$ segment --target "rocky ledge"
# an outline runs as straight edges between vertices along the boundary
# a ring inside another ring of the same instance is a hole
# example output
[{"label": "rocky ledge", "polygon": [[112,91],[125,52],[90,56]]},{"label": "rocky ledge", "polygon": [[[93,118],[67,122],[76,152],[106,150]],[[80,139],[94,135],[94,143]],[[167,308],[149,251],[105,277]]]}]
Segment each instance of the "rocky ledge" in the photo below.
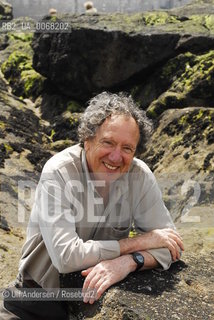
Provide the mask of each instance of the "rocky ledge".
[{"label": "rocky ledge", "polygon": [[[184,261],[177,262],[167,271],[162,273],[154,270],[130,274],[126,280],[109,289],[105,295],[101,300],[93,305],[87,305],[82,302],[76,302],[71,304],[71,320],[85,319],[104,320],[112,319],[127,320],[156,320],[161,319],[165,320],[172,319],[191,319],[205,320],[212,319],[214,315],[213,305],[214,299],[214,279],[213,275],[214,269],[213,264],[214,252],[208,256],[204,255],[188,254]],[[74,284],[80,286],[82,282],[81,276],[76,275],[75,279],[62,278],[62,283],[66,288]]]}]

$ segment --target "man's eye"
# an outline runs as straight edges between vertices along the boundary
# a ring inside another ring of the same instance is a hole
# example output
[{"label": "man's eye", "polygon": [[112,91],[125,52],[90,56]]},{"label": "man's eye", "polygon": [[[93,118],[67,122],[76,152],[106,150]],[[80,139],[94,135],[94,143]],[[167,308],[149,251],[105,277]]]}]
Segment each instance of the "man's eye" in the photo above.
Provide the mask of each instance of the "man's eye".
[{"label": "man's eye", "polygon": [[128,154],[134,153],[134,150],[130,147],[123,147],[124,152]]},{"label": "man's eye", "polygon": [[112,146],[114,144],[110,141],[104,141],[101,143],[105,146]]}]

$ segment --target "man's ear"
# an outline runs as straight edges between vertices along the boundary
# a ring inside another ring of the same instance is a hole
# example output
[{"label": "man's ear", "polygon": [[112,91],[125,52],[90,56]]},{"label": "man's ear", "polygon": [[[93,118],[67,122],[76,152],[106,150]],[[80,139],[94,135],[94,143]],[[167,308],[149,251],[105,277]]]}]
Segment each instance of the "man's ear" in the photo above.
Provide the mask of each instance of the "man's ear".
[{"label": "man's ear", "polygon": [[84,148],[85,152],[87,152],[89,148],[89,141],[87,140],[85,141],[84,142]]}]

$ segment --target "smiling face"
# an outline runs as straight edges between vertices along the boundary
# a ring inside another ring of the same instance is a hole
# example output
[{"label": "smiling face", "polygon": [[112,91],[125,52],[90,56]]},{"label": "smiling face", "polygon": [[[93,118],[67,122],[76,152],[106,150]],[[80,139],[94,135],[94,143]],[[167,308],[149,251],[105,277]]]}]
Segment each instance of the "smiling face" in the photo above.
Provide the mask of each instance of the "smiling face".
[{"label": "smiling face", "polygon": [[94,178],[100,180],[105,180],[107,183],[115,180],[128,171],[133,159],[134,155],[139,139],[139,128],[133,117],[121,115],[112,115],[111,117],[107,118],[101,126],[97,129],[95,137],[85,141],[84,146],[88,167]]}]

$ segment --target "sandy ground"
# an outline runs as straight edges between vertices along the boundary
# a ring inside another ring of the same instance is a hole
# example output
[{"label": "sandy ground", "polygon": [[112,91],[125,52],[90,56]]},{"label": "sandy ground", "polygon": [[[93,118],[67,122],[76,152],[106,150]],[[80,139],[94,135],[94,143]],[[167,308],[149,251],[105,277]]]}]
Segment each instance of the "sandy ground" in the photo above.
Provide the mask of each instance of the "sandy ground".
[{"label": "sandy ground", "polygon": [[21,249],[25,238],[25,231],[20,229],[13,230],[9,232],[3,231],[5,230],[0,229],[0,288],[3,288],[7,286],[10,282],[14,280],[17,274],[18,269],[18,265],[21,253]]}]

